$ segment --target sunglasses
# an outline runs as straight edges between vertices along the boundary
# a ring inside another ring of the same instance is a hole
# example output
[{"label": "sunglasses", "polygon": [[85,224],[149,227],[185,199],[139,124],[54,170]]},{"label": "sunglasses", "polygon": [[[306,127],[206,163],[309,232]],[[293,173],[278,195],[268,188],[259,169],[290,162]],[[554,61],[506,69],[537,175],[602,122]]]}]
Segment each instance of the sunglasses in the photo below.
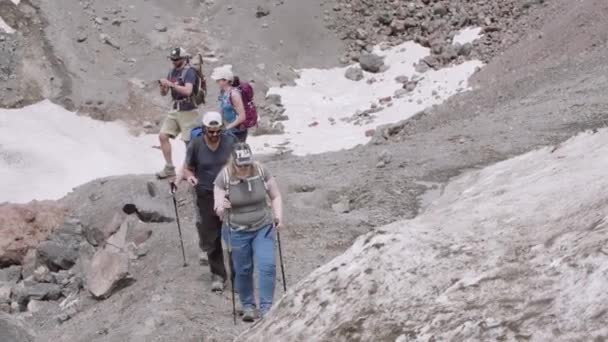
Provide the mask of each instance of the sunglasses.
[{"label": "sunglasses", "polygon": [[221,130],[207,130],[206,133],[207,134],[210,136],[219,136],[221,134]]}]

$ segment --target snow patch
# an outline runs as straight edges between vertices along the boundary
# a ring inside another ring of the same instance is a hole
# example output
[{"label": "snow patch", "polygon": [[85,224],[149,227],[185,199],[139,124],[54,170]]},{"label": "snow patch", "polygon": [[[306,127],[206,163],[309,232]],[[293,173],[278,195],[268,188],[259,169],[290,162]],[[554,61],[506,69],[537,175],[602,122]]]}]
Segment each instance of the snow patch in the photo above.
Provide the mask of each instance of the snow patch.
[{"label": "snow patch", "polygon": [[453,44],[458,44],[463,45],[467,43],[473,43],[473,42],[481,37],[482,28],[478,27],[472,28],[474,27],[471,27],[460,30],[453,39]]},{"label": "snow patch", "polygon": [[[284,122],[285,134],[252,137],[248,140],[255,152],[268,153],[286,147],[296,155],[314,154],[351,148],[359,144],[366,144],[371,138],[366,136],[365,132],[378,126],[397,122],[408,118],[430,106],[441,103],[451,96],[468,89],[468,79],[482,63],[476,60],[435,71],[431,70],[421,74],[415,71],[414,66],[420,59],[430,54],[430,50],[413,42],[407,42],[384,51],[377,46],[374,52],[383,57],[388,69],[383,72],[374,74],[365,72],[363,81],[347,80],[344,75],[347,67],[341,67],[330,69],[302,69],[295,86],[272,88],[267,93],[281,95],[289,120]],[[402,89],[402,85],[394,79],[399,76],[417,77],[418,83],[415,90],[398,98],[393,96],[397,90]],[[384,109],[372,114],[372,120],[363,119],[358,122],[348,121],[356,112],[369,109],[372,104]],[[379,99],[393,97],[391,101],[392,105],[380,104]]]},{"label": "snow patch", "polygon": [[[19,109],[0,109],[0,198],[0,202],[8,201],[21,203],[36,199],[59,199],[74,187],[95,179],[114,175],[136,173],[150,173],[160,170],[164,164],[161,151],[151,147],[159,145],[157,135],[144,135],[137,137],[130,134],[126,126],[118,122],[102,122],[70,112],[46,100],[39,103]],[[181,165],[185,151],[185,145],[180,141],[173,141],[174,161]]]},{"label": "snow patch", "polygon": [[15,5],[19,5],[20,1],[21,0],[11,0]]},{"label": "snow patch", "polygon": [[16,32],[15,30],[6,23],[2,17],[0,17],[0,31],[4,31],[5,33],[12,34]]}]

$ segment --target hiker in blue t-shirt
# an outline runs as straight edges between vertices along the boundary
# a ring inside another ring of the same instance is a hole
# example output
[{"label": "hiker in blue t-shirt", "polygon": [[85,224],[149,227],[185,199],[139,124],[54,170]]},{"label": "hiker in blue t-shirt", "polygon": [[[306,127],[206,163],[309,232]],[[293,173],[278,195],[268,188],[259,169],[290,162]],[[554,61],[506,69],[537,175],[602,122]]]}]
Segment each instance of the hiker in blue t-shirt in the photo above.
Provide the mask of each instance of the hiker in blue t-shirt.
[{"label": "hiker in blue t-shirt", "polygon": [[187,145],[190,140],[190,133],[193,128],[197,126],[199,115],[197,109],[197,105],[193,99],[193,95],[197,92],[201,82],[194,68],[189,65],[189,59],[190,55],[182,48],[177,48],[172,50],[169,59],[171,59],[173,67],[165,79],[159,79],[160,94],[163,96],[171,95],[173,102],[172,108],[163,122],[159,135],[160,146],[165,160],[165,168],[156,174],[158,178],[162,179],[172,177],[176,175],[175,169],[172,159],[172,152],[170,139],[176,138],[181,135],[181,138]]},{"label": "hiker in blue t-shirt", "polygon": [[248,131],[244,124],[246,120],[246,113],[245,108],[241,94],[238,89],[239,83],[238,78],[235,78],[229,65],[214,69],[211,78],[215,80],[220,87],[219,104],[224,121],[227,123],[225,129],[233,133],[240,142],[245,142],[247,137]]}]

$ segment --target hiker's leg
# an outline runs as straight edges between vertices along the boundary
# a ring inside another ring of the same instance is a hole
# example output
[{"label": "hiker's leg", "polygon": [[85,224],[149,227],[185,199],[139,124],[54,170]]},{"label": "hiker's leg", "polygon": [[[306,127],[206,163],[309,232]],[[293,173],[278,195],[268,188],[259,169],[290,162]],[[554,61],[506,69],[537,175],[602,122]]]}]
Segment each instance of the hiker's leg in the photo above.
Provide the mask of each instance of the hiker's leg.
[{"label": "hiker's leg", "polygon": [[159,133],[159,137],[160,147],[164,158],[167,165],[173,165],[172,158],[172,151],[171,147],[170,136],[164,133]]},{"label": "hiker's leg", "polygon": [[276,233],[271,224],[257,231],[253,242],[253,246],[255,262],[256,267],[258,271],[258,285],[260,308],[260,312],[263,317],[272,307],[276,278],[275,236]]},{"label": "hiker's leg", "polygon": [[176,113],[173,112],[168,114],[163,123],[160,130],[159,136],[160,146],[167,165],[173,165],[170,139],[176,137],[179,133],[179,125],[177,120]]},{"label": "hiker's leg", "polygon": [[207,253],[211,273],[220,276],[224,279],[227,277],[225,268],[221,243],[221,222],[219,218],[215,213],[213,209],[213,191],[197,191],[197,204],[200,215],[200,223],[197,223],[197,230],[199,234],[199,245],[203,251]]},{"label": "hiker's leg", "polygon": [[238,292],[242,307],[245,309],[255,308],[255,301],[253,281],[253,273],[252,242],[255,234],[248,232],[241,232],[231,231],[230,233],[233,263],[233,267],[235,274],[235,286]]},{"label": "hiker's leg", "polygon": [[183,111],[177,113],[177,122],[179,130],[181,134],[181,138],[186,144],[190,141],[193,129],[202,125],[202,120],[198,117],[200,116],[197,110],[193,110],[191,111]]}]

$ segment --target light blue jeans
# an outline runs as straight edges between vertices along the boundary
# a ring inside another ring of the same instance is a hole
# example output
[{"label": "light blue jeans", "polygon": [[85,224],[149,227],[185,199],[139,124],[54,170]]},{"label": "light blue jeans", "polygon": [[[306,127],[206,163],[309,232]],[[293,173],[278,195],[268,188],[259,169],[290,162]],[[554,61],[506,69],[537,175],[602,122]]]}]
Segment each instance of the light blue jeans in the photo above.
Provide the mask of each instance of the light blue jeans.
[{"label": "light blue jeans", "polygon": [[254,292],[253,275],[254,263],[258,274],[258,282],[259,304],[260,313],[263,317],[271,308],[273,301],[276,277],[275,241],[276,233],[272,225],[268,225],[256,231],[237,231],[224,229],[223,231],[225,242],[230,236],[230,242],[232,245],[233,268],[235,273],[235,286],[238,292],[243,309],[255,308],[256,304]]}]

